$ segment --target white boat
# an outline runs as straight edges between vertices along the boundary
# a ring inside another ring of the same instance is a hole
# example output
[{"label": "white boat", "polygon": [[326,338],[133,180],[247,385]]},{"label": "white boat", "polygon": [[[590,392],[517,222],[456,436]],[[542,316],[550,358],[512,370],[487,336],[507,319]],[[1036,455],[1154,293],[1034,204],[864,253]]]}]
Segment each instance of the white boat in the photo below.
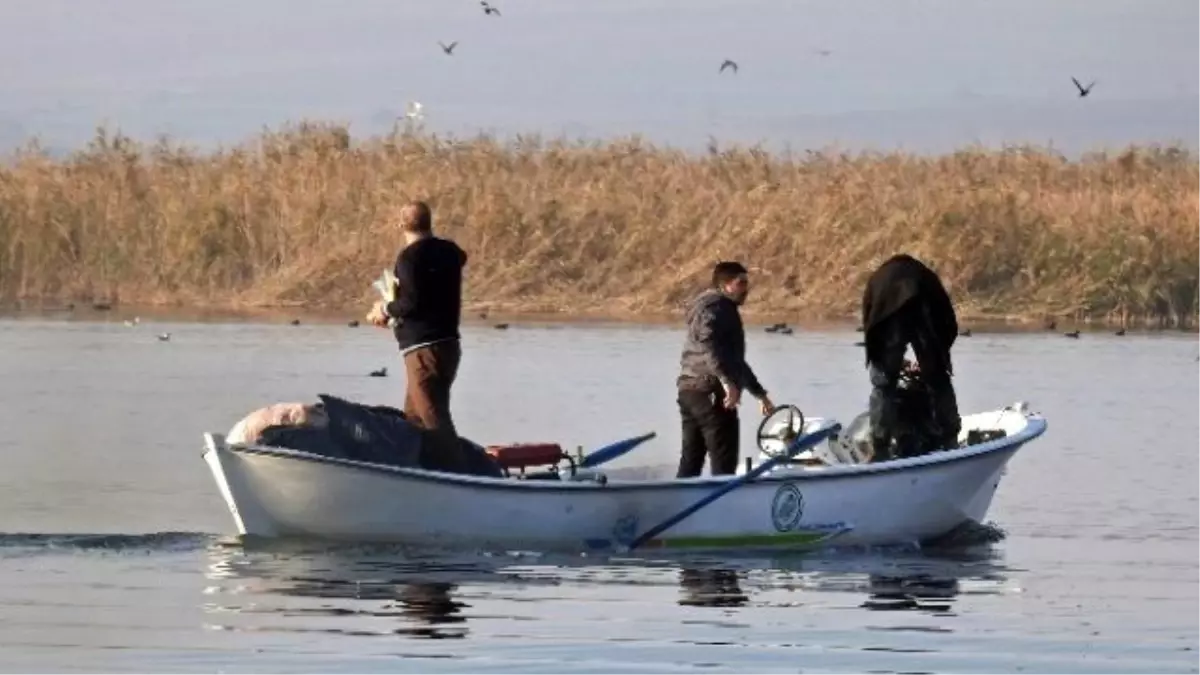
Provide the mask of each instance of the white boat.
[{"label": "white boat", "polygon": [[204,456],[240,534],[261,537],[309,537],[366,542],[398,542],[505,550],[627,551],[631,548],[806,548],[831,544],[856,546],[916,543],[936,538],[964,524],[983,522],[1007,463],[1017,450],[1046,431],[1046,419],[1020,404],[963,417],[960,444],[981,431],[1002,431],[1004,436],[966,446],[892,461],[857,463],[847,457],[839,423],[821,418],[798,422],[785,454],[762,443],[759,465],[733,476],[630,480],[606,479],[601,470],[564,471],[548,480],[476,476],[336,458],[293,449],[230,443],[222,434],[206,433]]}]

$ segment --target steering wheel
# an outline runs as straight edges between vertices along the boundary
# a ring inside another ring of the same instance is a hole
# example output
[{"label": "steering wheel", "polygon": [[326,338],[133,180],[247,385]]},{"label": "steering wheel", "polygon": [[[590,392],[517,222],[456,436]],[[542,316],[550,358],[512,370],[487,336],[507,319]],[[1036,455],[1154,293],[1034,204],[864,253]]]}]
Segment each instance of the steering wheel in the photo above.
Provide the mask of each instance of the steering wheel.
[{"label": "steering wheel", "polygon": [[761,421],[757,430],[757,445],[764,454],[773,457],[783,454],[789,444],[802,434],[805,423],[804,415],[797,406],[789,404],[777,406]]}]

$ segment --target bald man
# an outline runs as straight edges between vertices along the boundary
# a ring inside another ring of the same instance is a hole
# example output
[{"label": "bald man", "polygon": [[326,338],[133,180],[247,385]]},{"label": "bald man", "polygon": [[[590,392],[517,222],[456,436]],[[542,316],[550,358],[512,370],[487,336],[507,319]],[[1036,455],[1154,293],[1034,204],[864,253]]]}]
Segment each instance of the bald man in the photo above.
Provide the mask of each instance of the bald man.
[{"label": "bald man", "polygon": [[463,271],[468,256],[454,241],[433,236],[431,209],[425,202],[413,201],[401,207],[397,219],[405,243],[397,257],[394,270],[398,286],[395,299],[389,303],[377,302],[368,318],[372,324],[382,327],[395,318],[393,330],[405,363],[407,385],[404,413],[409,420],[429,431],[435,437],[443,458],[451,464],[457,463],[458,437],[450,412],[450,395],[461,357],[459,325],[461,315]]}]

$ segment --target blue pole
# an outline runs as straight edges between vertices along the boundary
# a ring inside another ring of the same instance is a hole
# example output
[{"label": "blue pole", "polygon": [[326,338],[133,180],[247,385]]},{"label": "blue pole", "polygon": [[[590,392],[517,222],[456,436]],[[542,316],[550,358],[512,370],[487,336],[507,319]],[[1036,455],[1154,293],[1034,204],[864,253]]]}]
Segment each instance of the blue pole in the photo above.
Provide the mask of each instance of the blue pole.
[{"label": "blue pole", "polygon": [[599,449],[585,456],[577,468],[591,468],[610,461],[626,453],[642,443],[656,436],[654,431],[643,435],[615,442]]},{"label": "blue pole", "polygon": [[841,428],[841,424],[834,424],[796,439],[784,452],[769,459],[745,474],[733,479],[686,508],[636,537],[628,546],[628,550],[633,550],[684,519],[723,496],[769,471],[781,462],[816,444]]}]

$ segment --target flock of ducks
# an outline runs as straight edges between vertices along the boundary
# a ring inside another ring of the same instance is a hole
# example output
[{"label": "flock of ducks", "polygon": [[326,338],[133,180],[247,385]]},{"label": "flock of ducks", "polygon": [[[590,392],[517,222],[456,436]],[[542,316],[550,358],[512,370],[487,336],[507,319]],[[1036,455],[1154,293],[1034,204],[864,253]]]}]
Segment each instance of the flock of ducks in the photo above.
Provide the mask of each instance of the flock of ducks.
[{"label": "flock of ducks", "polygon": [[[763,332],[784,335],[790,335],[794,332],[792,328],[785,323],[775,323],[765,328]],[[1063,337],[1074,339],[1079,339],[1081,335],[1081,331],[1077,329],[1075,330],[1062,333]],[[1050,320],[1044,324],[1045,329],[1049,331],[1054,331],[1058,328],[1055,320]],[[959,337],[968,338],[972,336],[972,329],[966,328],[957,333]],[[1121,328],[1112,333],[1116,336],[1126,336],[1126,328]],[[855,346],[866,346],[864,341],[854,342]],[[860,333],[864,332],[863,326],[858,326],[855,330]]]},{"label": "flock of ducks", "polygon": [[[414,121],[423,119],[422,104],[418,102],[411,102],[407,105],[404,117],[409,120]],[[1072,76],[1071,80],[1076,88],[1079,98],[1086,98],[1091,92],[1097,81],[1093,81],[1085,87],[1076,77]],[[725,58],[719,66],[718,76],[728,70],[735,75],[739,72],[739,64],[733,59]],[[480,6],[486,16],[501,17],[501,12],[497,7],[486,0],[480,0]],[[439,40],[437,44],[447,56],[453,56],[455,48],[459,45],[457,40],[447,44]],[[824,58],[833,53],[828,49],[816,49],[815,52]],[[769,332],[781,332],[777,330]]]},{"label": "flock of ducks", "polygon": [[[419,120],[423,118],[423,105],[418,102],[409,102],[404,116],[411,120]],[[785,323],[776,323],[765,328],[765,332],[774,334],[787,335],[793,334],[793,329]],[[1096,83],[1094,80],[1085,87],[1078,79],[1072,75],[1071,79],[1076,88],[1080,98],[1088,97]],[[499,9],[486,0],[480,0],[480,6],[485,15],[498,17],[502,14]],[[727,58],[719,66],[718,75],[729,69],[735,76],[739,70],[739,64],[732,59]],[[439,40],[437,44],[447,56],[453,56],[454,51],[459,44],[457,40],[446,44]],[[95,302],[92,308],[99,311],[111,310],[111,303]],[[368,373],[372,377],[387,377],[387,367]],[[1063,333],[1064,337],[1078,339],[1081,334],[1079,329]],[[164,342],[170,341],[171,335],[168,331],[157,335],[158,340]],[[140,317],[124,320],[126,326],[137,326],[140,322]],[[499,330],[506,330],[510,325],[506,323],[496,323],[493,327]],[[969,337],[973,334],[969,328],[959,332],[959,337]],[[1047,330],[1056,330],[1056,322],[1052,320],[1046,324]],[[822,56],[829,56],[832,52],[826,49],[821,49],[816,52]],[[359,320],[352,320],[347,323],[350,328],[360,326]],[[1122,328],[1113,333],[1118,336],[1126,335],[1126,330]],[[300,319],[291,319],[290,324],[294,326],[300,326]],[[487,312],[481,312],[479,316],[482,320],[487,318]],[[73,310],[75,305],[71,302],[66,309]],[[858,342],[855,346],[861,346],[866,343]],[[863,333],[861,325],[856,330]]]},{"label": "flock of ducks", "polygon": [[[128,327],[133,327],[140,324],[140,317],[135,316],[131,319],[126,319],[123,324]],[[171,340],[171,333],[167,332],[157,334],[157,340],[164,342]]]},{"label": "flock of ducks", "polygon": [[[794,329],[786,323],[775,323],[764,328],[764,332],[773,334],[790,335],[794,333]],[[380,378],[389,376],[387,366],[369,372],[367,376]],[[128,327],[134,327],[141,324],[140,316],[135,316],[122,322]],[[1081,331],[1077,329],[1062,333],[1065,338],[1080,339]],[[94,303],[93,308],[100,311],[111,310],[111,305],[107,303]],[[1057,329],[1057,322],[1049,319],[1044,325],[1046,330],[1053,331]],[[171,333],[164,332],[157,335],[158,341],[167,342],[171,340]],[[973,336],[970,327],[959,331],[959,336],[964,338]],[[511,324],[506,323],[495,323],[492,328],[499,330],[507,330]],[[1112,333],[1117,336],[1126,336],[1126,328],[1121,328]],[[360,321],[355,319],[346,323],[350,327],[360,327]],[[288,323],[293,326],[300,326],[300,319],[292,319]],[[479,319],[487,319],[488,315],[486,311],[478,314]],[[859,347],[865,346],[865,342],[859,341],[854,344]],[[863,327],[859,326],[855,329],[858,333],[863,333]],[[74,310],[74,303],[68,305],[68,310]]]},{"label": "flock of ducks", "polygon": [[[380,378],[389,376],[387,366],[369,372],[367,376]],[[127,327],[137,327],[141,322],[139,315],[129,319],[124,319],[123,324]],[[99,311],[111,310],[111,303],[94,303],[93,308]],[[171,332],[164,332],[157,335],[157,339],[163,343],[171,340]],[[497,323],[492,326],[498,330],[507,330],[511,324],[506,323]],[[361,325],[359,320],[354,319],[347,322],[347,326],[353,328]],[[293,326],[298,326],[302,324],[299,319],[292,319],[288,323]],[[487,319],[487,312],[479,312],[479,318]],[[75,310],[72,302],[68,307],[69,310]]]}]

